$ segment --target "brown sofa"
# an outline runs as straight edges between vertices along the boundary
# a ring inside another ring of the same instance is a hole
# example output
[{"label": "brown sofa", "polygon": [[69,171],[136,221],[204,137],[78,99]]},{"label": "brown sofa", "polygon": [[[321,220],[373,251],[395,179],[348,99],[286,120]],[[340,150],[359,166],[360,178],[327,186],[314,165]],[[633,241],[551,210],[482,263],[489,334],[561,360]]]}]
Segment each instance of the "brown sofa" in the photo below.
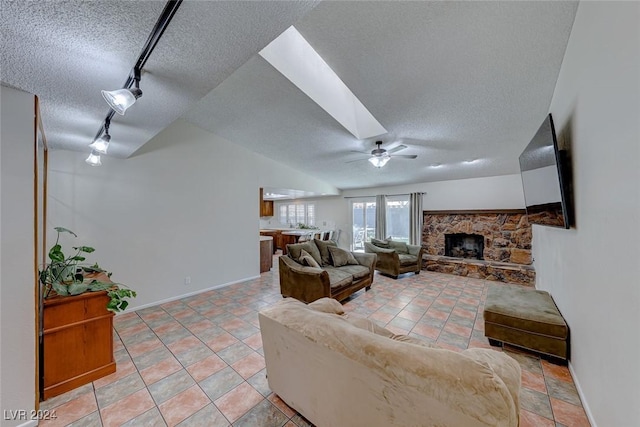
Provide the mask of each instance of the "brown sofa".
[{"label": "brown sofa", "polygon": [[419,274],[422,267],[422,263],[423,247],[416,245],[411,245],[401,242],[397,242],[390,240],[379,240],[373,239],[372,242],[364,242],[365,253],[371,253],[376,254],[377,260],[375,269],[382,273],[397,278],[401,274],[411,272]]},{"label": "brown sofa", "polygon": [[351,313],[345,314],[340,303],[327,297],[307,305],[289,298],[260,311],[259,317],[269,389],[316,426],[392,426],[517,427],[519,422],[519,393],[521,385],[521,369],[517,361],[504,353],[487,349],[470,348],[459,353],[436,347],[411,337],[395,335],[371,321]]},{"label": "brown sofa", "polygon": [[[324,297],[329,297],[341,301],[362,288],[369,289],[373,281],[376,256],[373,254],[355,253],[342,250],[332,241],[315,240],[303,243],[287,245],[287,254],[279,257],[279,275],[281,294],[285,297],[292,297],[304,302],[308,303]],[[346,253],[351,254],[350,264],[336,266],[330,251],[339,252],[342,256]],[[302,250],[311,255],[317,263],[319,267],[314,267],[302,264],[300,259]],[[330,250],[329,246],[335,248]]]}]

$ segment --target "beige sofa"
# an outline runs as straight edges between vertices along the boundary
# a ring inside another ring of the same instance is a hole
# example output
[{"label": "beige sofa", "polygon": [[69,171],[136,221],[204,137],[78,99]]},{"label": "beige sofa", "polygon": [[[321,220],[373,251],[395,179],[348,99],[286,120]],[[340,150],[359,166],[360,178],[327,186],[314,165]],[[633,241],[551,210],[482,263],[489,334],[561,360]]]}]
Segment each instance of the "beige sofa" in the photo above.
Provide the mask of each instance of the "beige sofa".
[{"label": "beige sofa", "polygon": [[[315,239],[304,243],[287,245],[287,255],[279,256],[279,278],[282,297],[292,297],[308,303],[324,297],[330,297],[340,301],[363,288],[369,289],[373,281],[376,256],[371,254],[357,253],[340,250],[344,254],[351,254],[352,263],[336,266],[329,252],[329,247],[339,249],[334,242]],[[303,249],[311,255],[317,263],[319,267],[311,267],[300,262],[300,254]]]},{"label": "beige sofa", "polygon": [[371,253],[376,254],[377,258],[375,269],[381,273],[397,278],[400,274],[412,272],[419,274],[422,267],[423,248],[418,245],[411,245],[401,242],[397,242],[390,240],[378,240],[374,239],[370,242],[364,242],[365,253]]},{"label": "beige sofa", "polygon": [[410,337],[398,336],[366,319],[342,312],[342,305],[333,299],[324,298],[308,305],[294,299],[288,298],[259,312],[259,318],[269,387],[287,404],[317,426],[458,426],[463,427],[486,426],[519,426],[519,396],[521,371],[519,364],[504,353],[485,349],[468,349],[460,353],[436,348]]}]

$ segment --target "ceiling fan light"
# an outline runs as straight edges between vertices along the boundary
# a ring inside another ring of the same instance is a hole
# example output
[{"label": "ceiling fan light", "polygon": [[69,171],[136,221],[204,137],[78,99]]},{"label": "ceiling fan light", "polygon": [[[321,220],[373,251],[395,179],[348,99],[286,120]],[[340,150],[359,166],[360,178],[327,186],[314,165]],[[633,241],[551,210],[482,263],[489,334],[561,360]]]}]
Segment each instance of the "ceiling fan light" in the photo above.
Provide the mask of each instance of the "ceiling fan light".
[{"label": "ceiling fan light", "polygon": [[128,89],[117,89],[119,90],[109,91],[102,90],[101,92],[104,99],[115,112],[121,115],[124,115],[127,109],[135,103],[137,98],[141,96],[141,91],[138,89],[140,92],[138,96],[135,95],[132,90]]},{"label": "ceiling fan light", "polygon": [[93,150],[85,161],[88,164],[92,166],[101,166],[101,162],[100,155],[95,153]]},{"label": "ceiling fan light", "polygon": [[88,146],[91,148],[96,152],[102,154],[107,154],[107,151],[109,146],[110,140],[110,136],[109,134],[105,134],[100,138],[96,140]]},{"label": "ceiling fan light", "polygon": [[384,156],[371,156],[368,160],[373,166],[377,168],[381,168],[386,165],[386,163],[390,160],[390,156],[386,155],[382,155]]}]

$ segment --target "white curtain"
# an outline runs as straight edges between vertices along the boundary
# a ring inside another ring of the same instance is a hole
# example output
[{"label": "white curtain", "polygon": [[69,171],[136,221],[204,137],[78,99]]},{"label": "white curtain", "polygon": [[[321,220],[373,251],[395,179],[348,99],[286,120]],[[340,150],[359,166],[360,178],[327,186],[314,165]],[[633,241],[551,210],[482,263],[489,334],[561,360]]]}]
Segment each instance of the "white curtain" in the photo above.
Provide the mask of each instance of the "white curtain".
[{"label": "white curtain", "polygon": [[409,240],[411,245],[421,245],[422,241],[423,210],[423,193],[410,193],[409,198],[410,211],[409,226]]},{"label": "white curtain", "polygon": [[375,228],[376,226],[375,236],[377,239],[384,240],[386,232],[386,195],[376,195],[376,213]]}]

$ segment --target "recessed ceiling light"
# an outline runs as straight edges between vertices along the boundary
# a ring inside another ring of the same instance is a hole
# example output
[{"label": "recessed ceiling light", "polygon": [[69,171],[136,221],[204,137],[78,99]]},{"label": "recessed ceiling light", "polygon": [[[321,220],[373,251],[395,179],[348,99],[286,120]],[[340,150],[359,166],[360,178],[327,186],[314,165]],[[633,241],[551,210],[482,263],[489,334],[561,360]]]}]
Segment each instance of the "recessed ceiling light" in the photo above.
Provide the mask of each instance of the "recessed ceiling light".
[{"label": "recessed ceiling light", "polygon": [[435,163],[429,166],[432,168],[438,168],[443,167],[443,165],[439,163]]},{"label": "recessed ceiling light", "polygon": [[469,160],[465,160],[464,163],[468,164],[472,164],[477,162],[480,160],[478,159],[473,159]]},{"label": "recessed ceiling light", "polygon": [[286,198],[290,197],[287,195],[275,193],[267,192],[264,195],[265,198],[269,198],[273,199],[278,198]]}]

